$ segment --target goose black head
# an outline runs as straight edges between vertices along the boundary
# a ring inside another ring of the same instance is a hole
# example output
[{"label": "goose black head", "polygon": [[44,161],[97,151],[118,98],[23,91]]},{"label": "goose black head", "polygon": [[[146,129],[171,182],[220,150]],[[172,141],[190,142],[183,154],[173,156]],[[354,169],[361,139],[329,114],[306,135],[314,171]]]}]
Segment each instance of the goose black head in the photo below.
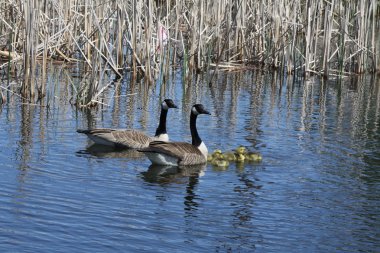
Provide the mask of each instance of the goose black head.
[{"label": "goose black head", "polygon": [[202,104],[197,104],[193,105],[193,106],[191,110],[192,114],[197,115],[202,114],[206,114],[210,115],[210,112],[207,111]]},{"label": "goose black head", "polygon": [[161,107],[162,105],[162,109],[168,110],[170,108],[178,108],[174,103],[172,99],[166,99],[162,102]]}]

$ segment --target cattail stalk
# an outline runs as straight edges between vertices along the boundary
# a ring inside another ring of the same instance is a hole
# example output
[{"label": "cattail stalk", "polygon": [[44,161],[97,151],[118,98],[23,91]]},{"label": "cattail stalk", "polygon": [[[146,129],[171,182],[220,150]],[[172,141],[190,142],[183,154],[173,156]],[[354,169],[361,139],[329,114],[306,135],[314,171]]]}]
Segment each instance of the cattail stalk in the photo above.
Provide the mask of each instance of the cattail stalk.
[{"label": "cattail stalk", "polygon": [[[225,69],[232,70],[250,68],[258,64],[267,68],[272,67],[285,70],[289,73],[303,70],[306,75],[343,76],[361,73],[380,71],[379,2],[375,0],[344,1],[340,0],[323,1],[313,0],[300,1],[282,0],[277,1],[254,0],[184,1],[174,0],[170,1],[136,0],[129,1],[71,0],[56,1],[46,0],[27,0],[14,3],[8,0],[0,0],[0,57],[5,59],[0,65],[0,69],[13,68],[19,63],[22,67],[23,83],[20,88],[23,97],[33,100],[37,91],[43,95],[46,89],[36,82],[36,70],[42,69],[42,75],[45,79],[49,61],[78,62],[86,72],[99,79],[99,71],[106,71],[118,77],[122,76],[121,69],[131,71],[131,76],[152,83],[160,76],[167,80],[171,67],[182,67],[184,75],[189,79],[194,71],[202,71],[221,66]],[[163,26],[168,39],[164,44],[160,43],[160,30]]]}]

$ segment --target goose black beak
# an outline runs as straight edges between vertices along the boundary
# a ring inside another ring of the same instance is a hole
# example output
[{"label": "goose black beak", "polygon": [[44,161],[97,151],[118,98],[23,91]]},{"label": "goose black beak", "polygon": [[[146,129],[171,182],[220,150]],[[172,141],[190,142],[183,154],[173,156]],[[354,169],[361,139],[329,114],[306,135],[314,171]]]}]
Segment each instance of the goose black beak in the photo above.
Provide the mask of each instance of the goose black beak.
[{"label": "goose black beak", "polygon": [[211,113],[209,112],[210,111],[204,110],[203,114],[211,115]]}]

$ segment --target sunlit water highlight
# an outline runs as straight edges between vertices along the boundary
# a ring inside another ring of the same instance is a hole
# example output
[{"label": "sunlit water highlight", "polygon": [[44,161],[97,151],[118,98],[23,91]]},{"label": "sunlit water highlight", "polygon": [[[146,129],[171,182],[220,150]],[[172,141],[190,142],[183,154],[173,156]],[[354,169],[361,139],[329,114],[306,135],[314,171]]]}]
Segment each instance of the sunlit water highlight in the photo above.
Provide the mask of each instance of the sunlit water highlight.
[{"label": "sunlit water highlight", "polygon": [[[165,87],[133,86],[126,81],[123,86],[112,89],[104,100],[109,105],[92,111],[78,111],[68,103],[66,86],[62,80],[59,94],[49,108],[29,105],[14,100],[2,106],[0,113],[0,252],[335,252],[376,252],[380,247],[380,83],[377,79],[350,80],[340,83],[334,81],[278,79],[268,74],[219,74],[218,82],[210,86],[201,80],[189,86],[183,84],[179,74]],[[233,164],[227,169],[220,169],[207,165],[184,169],[152,167],[147,159],[139,153],[128,151],[115,151],[92,146],[85,136],[76,133],[76,128],[99,127],[127,127],[140,129],[153,134],[157,125],[160,101],[167,97],[173,98],[180,109],[170,111],[168,117],[168,130],[172,140],[190,141],[188,119],[191,104],[201,102],[212,112],[211,116],[201,115],[198,122],[199,132],[211,152],[215,149],[232,150],[241,144],[261,152],[264,158],[263,163],[238,165]]]}]

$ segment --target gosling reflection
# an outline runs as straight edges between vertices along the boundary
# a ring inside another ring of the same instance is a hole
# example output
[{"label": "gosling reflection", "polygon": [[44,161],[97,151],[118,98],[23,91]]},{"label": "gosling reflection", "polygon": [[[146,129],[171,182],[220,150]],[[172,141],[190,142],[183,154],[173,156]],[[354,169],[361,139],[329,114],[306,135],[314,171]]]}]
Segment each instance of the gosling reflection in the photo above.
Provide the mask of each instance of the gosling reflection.
[{"label": "gosling reflection", "polygon": [[86,156],[91,155],[100,158],[125,158],[136,159],[140,159],[145,158],[143,154],[135,150],[131,149],[118,149],[108,146],[101,145],[95,144],[88,146],[85,150],[81,150],[76,153],[80,156]]},{"label": "gosling reflection", "polygon": [[181,167],[175,166],[161,166],[151,164],[147,171],[141,173],[142,177],[146,182],[153,183],[165,184],[174,183],[184,183],[183,180],[188,178],[191,182],[191,178],[203,176],[206,165],[205,164],[194,166],[185,166]]}]

